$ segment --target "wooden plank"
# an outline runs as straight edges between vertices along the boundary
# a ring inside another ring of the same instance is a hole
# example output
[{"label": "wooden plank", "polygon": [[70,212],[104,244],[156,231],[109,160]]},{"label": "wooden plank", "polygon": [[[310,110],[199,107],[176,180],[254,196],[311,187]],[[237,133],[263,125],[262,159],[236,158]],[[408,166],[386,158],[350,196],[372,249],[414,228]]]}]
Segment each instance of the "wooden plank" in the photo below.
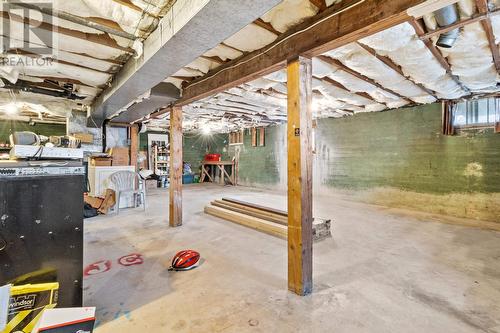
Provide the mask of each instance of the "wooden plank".
[{"label": "wooden plank", "polygon": [[299,57],[287,63],[287,84],[288,96],[287,107],[288,113],[287,132],[288,154],[288,289],[299,295],[305,295],[312,292],[312,242],[313,238],[312,229],[313,218],[312,213],[312,146],[311,142],[312,132],[312,62],[310,58]]},{"label": "wooden plank", "polygon": [[286,217],[288,216],[288,213],[285,211],[264,206],[236,199],[224,197],[222,200],[223,201],[234,203],[239,205],[257,209],[278,215],[280,215]]},{"label": "wooden plank", "polygon": [[183,89],[183,96],[176,104],[185,105],[260,77],[286,67],[286,59],[292,59],[300,55],[315,56],[407,21],[409,17],[406,10],[425,1],[423,0],[368,0],[364,1],[354,0],[345,0],[340,3],[331,6],[321,13],[296,26],[269,45],[240,57],[223,65],[191,83]]},{"label": "wooden plank", "polygon": [[255,217],[272,222],[287,226],[287,218],[283,217],[276,217],[270,216],[264,212],[255,211],[250,208],[242,206],[228,204],[217,200],[212,202],[211,201],[211,205],[240,213]]},{"label": "wooden plank", "polygon": [[432,30],[426,33],[421,36],[419,36],[419,39],[423,40],[427,40],[440,35],[449,31],[457,29],[470,24],[485,20],[488,16],[483,14],[481,15],[477,15],[467,19],[458,21],[452,24],[448,25],[444,27],[440,27],[434,30]]},{"label": "wooden plank", "polygon": [[171,227],[177,227],[182,225],[182,176],[183,170],[182,147],[182,107],[176,106],[172,108],[170,116],[170,187],[169,189],[170,193],[169,197],[170,201],[169,218],[169,223]]},{"label": "wooden plank", "polygon": [[283,221],[286,226],[288,222],[288,215],[285,215],[277,214],[271,211],[261,209],[260,206],[255,207],[246,205],[240,204],[233,202],[222,200],[215,200],[214,202],[220,203],[229,206],[237,208],[243,209],[263,215],[267,216],[274,219],[278,219]]},{"label": "wooden plank", "polygon": [[255,127],[251,128],[251,143],[252,147],[256,147],[257,145],[257,131]]},{"label": "wooden plank", "polygon": [[138,171],[137,168],[137,161],[138,155],[139,149],[138,151],[139,145],[139,136],[138,134],[139,130],[138,125],[132,125],[130,128],[130,165],[135,167],[136,171]]},{"label": "wooden plank", "polygon": [[223,208],[210,206],[205,206],[204,212],[211,215],[248,227],[265,233],[285,239],[287,238],[287,227],[276,223],[271,222],[244,214],[236,212],[231,211]]}]

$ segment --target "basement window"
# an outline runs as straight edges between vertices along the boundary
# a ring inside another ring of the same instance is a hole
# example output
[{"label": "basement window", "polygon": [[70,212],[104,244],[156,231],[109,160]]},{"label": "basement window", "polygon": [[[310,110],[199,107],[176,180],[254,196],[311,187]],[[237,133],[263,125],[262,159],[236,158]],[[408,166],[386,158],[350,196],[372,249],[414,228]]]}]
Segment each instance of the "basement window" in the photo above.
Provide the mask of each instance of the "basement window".
[{"label": "basement window", "polygon": [[243,136],[244,138],[243,130],[235,132],[233,132],[229,133],[229,144],[232,145],[236,145],[243,144]]},{"label": "basement window", "polygon": [[493,127],[500,117],[500,98],[484,98],[486,99],[470,100],[465,102],[457,103],[453,112],[453,126],[459,128]]}]

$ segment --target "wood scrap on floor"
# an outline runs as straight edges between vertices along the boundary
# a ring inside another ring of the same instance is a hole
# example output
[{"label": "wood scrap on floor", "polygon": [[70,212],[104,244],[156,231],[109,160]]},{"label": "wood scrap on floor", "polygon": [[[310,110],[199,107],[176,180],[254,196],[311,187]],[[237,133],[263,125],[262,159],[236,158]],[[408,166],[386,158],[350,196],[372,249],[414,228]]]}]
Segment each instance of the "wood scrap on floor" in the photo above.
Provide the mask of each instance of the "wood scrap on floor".
[{"label": "wood scrap on floor", "polygon": [[89,196],[88,194],[84,194],[84,202],[88,204],[93,208],[97,209],[100,214],[107,214],[110,208],[114,206],[116,202],[116,194],[114,190],[110,189],[106,189],[105,195],[104,198],[98,197]]},{"label": "wood scrap on floor", "polygon": [[[285,239],[287,238],[288,213],[284,211],[251,203],[231,198],[222,198],[222,200],[213,200],[210,205],[205,207],[205,213],[239,224],[243,225],[262,232]],[[331,237],[331,220],[328,219],[314,218],[313,223],[313,240],[316,242]]]}]

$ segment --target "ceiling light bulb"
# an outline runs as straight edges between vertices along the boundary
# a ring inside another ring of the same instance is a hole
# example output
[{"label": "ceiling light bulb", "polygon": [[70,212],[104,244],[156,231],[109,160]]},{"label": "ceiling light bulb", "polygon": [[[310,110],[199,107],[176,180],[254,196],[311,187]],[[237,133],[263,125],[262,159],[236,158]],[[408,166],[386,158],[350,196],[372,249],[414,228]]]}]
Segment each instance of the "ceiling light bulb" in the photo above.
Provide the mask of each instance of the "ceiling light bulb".
[{"label": "ceiling light bulb", "polygon": [[205,135],[210,135],[211,131],[211,129],[207,126],[206,126],[202,128],[202,133]]},{"label": "ceiling light bulb", "polygon": [[10,103],[6,105],[4,109],[6,114],[11,115],[17,114],[18,113],[18,109],[17,105],[13,103]]}]

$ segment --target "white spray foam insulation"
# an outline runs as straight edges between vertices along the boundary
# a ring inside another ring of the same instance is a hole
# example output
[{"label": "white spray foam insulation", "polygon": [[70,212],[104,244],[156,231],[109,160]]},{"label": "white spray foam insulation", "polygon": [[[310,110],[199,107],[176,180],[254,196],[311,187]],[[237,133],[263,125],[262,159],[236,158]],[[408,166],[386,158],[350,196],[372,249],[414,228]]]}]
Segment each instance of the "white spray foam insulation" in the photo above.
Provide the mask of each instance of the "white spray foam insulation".
[{"label": "white spray foam insulation", "polygon": [[422,41],[417,36],[412,26],[408,23],[404,23],[360,40],[360,42],[376,50],[378,54],[389,57],[395,63],[400,66],[404,74],[413,80],[436,92],[439,98],[450,99],[454,99],[459,98],[467,94],[447,73]]},{"label": "white spray foam insulation", "polygon": [[174,72],[173,76],[188,77],[193,77],[202,76],[204,73],[196,69],[191,68],[187,67],[183,67],[175,73]]},{"label": "white spray foam insulation", "polygon": [[409,98],[418,103],[431,103],[436,100],[419,87],[404,77],[375,57],[356,43],[350,43],[350,44],[326,53],[326,55],[338,60],[348,67],[369,78],[377,82],[383,86],[401,95]]},{"label": "white spray foam insulation", "polygon": [[[88,54],[99,59],[114,59],[123,54],[122,50],[109,46],[88,41],[75,37],[67,35],[58,34],[57,43],[58,50],[81,54]],[[22,42],[24,39],[24,26],[22,22],[12,21],[10,23],[11,28],[8,32],[4,31],[4,27],[0,23],[0,33],[4,35],[8,34],[11,40],[21,43],[19,47],[22,47]],[[37,46],[46,46],[44,45],[30,40],[30,44]]]},{"label": "white spray foam insulation", "polygon": [[181,79],[169,77],[170,78],[165,79],[163,82],[171,83],[175,85],[178,89],[181,89],[182,87],[183,80]]},{"label": "white spray foam insulation", "polygon": [[459,12],[460,18],[463,19],[471,18],[474,14],[476,11],[476,5],[474,1],[470,0],[459,0],[457,4]]},{"label": "white spray foam insulation", "polygon": [[17,71],[25,75],[34,76],[65,78],[74,79],[91,86],[100,86],[105,84],[111,80],[112,76],[109,74],[93,70],[60,63],[53,62],[50,66],[39,66],[35,65],[29,66],[25,66],[25,64],[30,64],[30,58],[26,56],[16,55],[11,55],[10,59],[16,59],[17,66],[12,66],[12,69]]},{"label": "white spray foam insulation", "polygon": [[114,1],[90,0],[54,0],[54,8],[70,13],[78,13],[79,16],[86,17],[96,17],[111,20],[119,24],[123,30],[129,33],[137,35],[142,31],[146,31],[148,27],[154,23],[154,18],[149,15],[143,15],[143,13],[127,6]]},{"label": "white spray foam insulation", "polygon": [[452,69],[453,74],[457,75],[463,84],[473,91],[488,91],[495,90],[498,79],[491,52],[485,31],[480,23],[475,23],[464,26],[456,42],[453,47],[448,49],[440,48],[444,56],[447,57]]},{"label": "white spray foam insulation", "polygon": [[237,49],[237,50],[250,52],[261,48],[273,42],[277,37],[277,35],[263,28],[252,23],[253,24],[248,25],[224,41],[227,45]]},{"label": "white spray foam insulation", "polygon": [[228,47],[221,44],[219,44],[214,48],[208,51],[203,55],[211,57],[215,56],[219,57],[222,61],[230,60],[234,59],[242,55],[243,53]]},{"label": "white spray foam insulation", "polygon": [[206,73],[209,71],[218,67],[217,63],[204,58],[197,58],[197,59],[185,67],[195,69],[201,72]]},{"label": "white spray foam insulation", "polygon": [[275,29],[280,32],[285,32],[295,25],[302,22],[306,18],[316,15],[319,9],[308,0],[284,0],[268,12],[261,17],[266,22],[270,23],[273,27]]},{"label": "white spray foam insulation", "polygon": [[274,72],[263,77],[269,80],[285,83],[287,82],[287,74],[286,70],[281,70]]},{"label": "white spray foam insulation", "polygon": [[497,45],[500,44],[500,15],[492,15],[490,18],[494,35],[495,37],[495,42]]},{"label": "white spray foam insulation", "polygon": [[[55,116],[66,117],[70,113],[72,109],[77,109],[78,107],[77,102],[68,100],[68,99],[31,93],[20,91],[15,93],[15,97],[16,103],[20,103],[18,107],[25,107],[27,111],[37,113],[42,111]],[[13,97],[8,91],[0,91],[0,105],[3,105],[13,103]]]}]

